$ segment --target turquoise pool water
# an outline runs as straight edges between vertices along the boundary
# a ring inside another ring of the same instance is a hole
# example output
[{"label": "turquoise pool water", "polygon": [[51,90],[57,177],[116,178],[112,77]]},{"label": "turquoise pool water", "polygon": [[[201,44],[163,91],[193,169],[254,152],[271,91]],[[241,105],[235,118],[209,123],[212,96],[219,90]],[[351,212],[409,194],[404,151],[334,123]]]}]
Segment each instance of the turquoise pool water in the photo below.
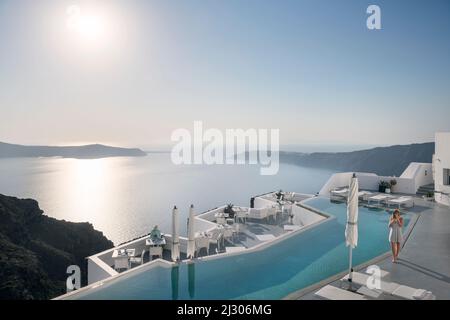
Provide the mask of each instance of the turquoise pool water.
[{"label": "turquoise pool water", "polygon": [[[291,293],[334,275],[347,269],[348,259],[348,250],[344,242],[344,232],[346,220],[346,205],[334,203],[325,198],[318,197],[309,200],[305,203],[334,217],[312,229],[307,230],[263,250],[251,253],[195,263],[190,265],[183,264],[176,268],[159,267],[133,275],[124,279],[119,279],[103,286],[74,295],[74,299],[280,299]],[[354,265],[360,264],[389,251],[388,232],[388,216],[387,212],[360,207],[359,216],[359,245],[353,252]],[[405,214],[405,227],[410,223],[411,215]]]}]

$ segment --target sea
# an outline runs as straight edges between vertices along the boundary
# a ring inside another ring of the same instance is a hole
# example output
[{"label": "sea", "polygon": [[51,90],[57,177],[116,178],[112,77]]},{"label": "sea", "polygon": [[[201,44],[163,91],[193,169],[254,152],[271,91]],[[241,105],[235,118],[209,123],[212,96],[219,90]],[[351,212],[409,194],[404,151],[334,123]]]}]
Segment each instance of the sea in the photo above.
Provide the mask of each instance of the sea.
[{"label": "sea", "polygon": [[74,222],[89,222],[117,245],[121,243],[148,233],[156,224],[164,232],[171,232],[171,213],[174,206],[179,207],[181,235],[186,233],[187,218],[190,204],[194,205],[196,214],[230,203],[235,205],[250,206],[250,197],[277,190],[316,194],[335,171],[309,168],[281,163],[278,174],[271,176],[261,176],[259,165],[173,165],[169,153],[150,153],[145,157],[126,157],[95,159],[37,158],[12,158],[0,159],[0,194],[37,200],[45,215]]}]

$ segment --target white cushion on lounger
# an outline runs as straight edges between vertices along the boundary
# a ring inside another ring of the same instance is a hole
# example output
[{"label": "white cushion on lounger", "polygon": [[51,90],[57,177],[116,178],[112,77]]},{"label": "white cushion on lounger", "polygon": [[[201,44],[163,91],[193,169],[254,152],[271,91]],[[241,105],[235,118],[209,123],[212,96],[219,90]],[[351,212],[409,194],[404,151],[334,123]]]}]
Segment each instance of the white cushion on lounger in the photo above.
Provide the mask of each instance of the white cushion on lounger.
[{"label": "white cushion on lounger", "polygon": [[302,228],[302,226],[294,225],[284,225],[283,227],[285,231],[294,231],[298,230]]},{"label": "white cushion on lounger", "polygon": [[235,247],[225,247],[225,251],[228,253],[232,253],[242,251],[246,249],[245,247],[241,246],[237,246]]},{"label": "white cushion on lounger", "polygon": [[261,235],[255,235],[256,238],[260,241],[270,241],[275,239],[276,237],[272,234],[265,234]]},{"label": "white cushion on lounger", "polygon": [[423,289],[418,289],[407,286],[401,285],[392,294],[392,295],[406,299],[413,300],[434,300],[435,297],[433,296],[431,292]]},{"label": "white cushion on lounger", "polygon": [[316,295],[329,300],[367,300],[365,296],[342,289],[329,285],[327,285],[319,290],[314,294]]},{"label": "white cushion on lounger", "polygon": [[[393,282],[389,282],[381,280],[380,281],[380,290],[385,293],[390,294],[392,294],[400,285],[397,283]],[[353,272],[353,274],[352,281],[357,284],[362,286],[366,286],[367,285],[367,281],[371,275],[361,273],[357,272]],[[348,275],[345,276],[345,277],[340,280],[347,281],[348,279]]]}]

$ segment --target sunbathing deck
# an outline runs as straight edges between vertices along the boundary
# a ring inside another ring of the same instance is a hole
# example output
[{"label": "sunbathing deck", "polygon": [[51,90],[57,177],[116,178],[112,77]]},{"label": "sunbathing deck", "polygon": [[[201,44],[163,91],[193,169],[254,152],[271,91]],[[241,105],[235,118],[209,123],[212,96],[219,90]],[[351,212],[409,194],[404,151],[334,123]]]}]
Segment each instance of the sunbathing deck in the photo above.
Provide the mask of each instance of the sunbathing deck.
[{"label": "sunbathing deck", "polygon": [[[389,272],[383,280],[409,286],[415,288],[429,290],[439,299],[450,299],[450,208],[418,198],[414,198],[416,205],[408,210],[419,214],[419,217],[412,231],[407,239],[399,256],[398,264],[393,264],[389,253],[355,269],[363,273],[367,266],[373,264],[378,265],[381,269]],[[339,281],[346,274],[344,273],[301,291],[291,294],[286,298],[291,299],[312,300],[321,299],[314,293],[329,284],[339,288],[346,288],[347,284]],[[376,299],[400,299],[383,293]]]},{"label": "sunbathing deck", "polygon": [[[292,200],[285,201],[284,205],[289,206],[289,210],[281,211],[273,192],[264,195],[255,197],[255,201],[259,206],[254,217],[247,207],[234,207],[239,212],[246,212],[243,217],[232,219],[226,219],[225,225],[228,231],[232,230],[232,237],[230,234],[222,239],[219,246],[213,235],[214,230],[224,225],[217,221],[223,213],[224,207],[216,208],[197,215],[195,225],[197,226],[196,239],[209,239],[207,246],[203,240],[199,240],[196,250],[195,258],[199,258],[249,249],[276,240],[282,236],[302,228],[326,217],[297,206],[297,202],[313,196],[309,195],[291,193]],[[165,233],[165,242],[158,247],[163,251],[154,251],[155,256],[151,258],[147,242],[149,235],[140,237],[95,255],[88,258],[88,265],[91,270],[89,274],[96,275],[88,279],[90,284],[135,268],[159,258],[172,264],[171,247],[172,235]],[[187,259],[186,253],[187,237],[180,237],[181,248],[180,255],[181,260]],[[128,250],[131,258],[117,258],[117,250]],[[160,256],[155,252],[162,252]]]}]

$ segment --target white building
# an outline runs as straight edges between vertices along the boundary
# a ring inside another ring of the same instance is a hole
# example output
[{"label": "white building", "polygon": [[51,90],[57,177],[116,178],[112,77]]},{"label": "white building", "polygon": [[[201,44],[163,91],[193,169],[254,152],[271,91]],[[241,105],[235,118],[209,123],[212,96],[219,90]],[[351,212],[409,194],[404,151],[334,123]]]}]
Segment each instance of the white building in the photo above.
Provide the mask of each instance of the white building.
[{"label": "white building", "polygon": [[[389,182],[395,180],[397,184],[390,190],[395,193],[415,195],[420,187],[428,185],[433,183],[432,167],[432,163],[422,163],[412,162],[405,170],[400,177],[388,176],[379,176],[373,173],[356,172],[359,182],[359,186],[361,190],[368,190],[376,192],[381,181]],[[327,182],[322,188],[319,194],[325,196],[330,196],[330,192],[338,188],[348,187],[353,172],[345,172],[333,174]]]},{"label": "white building", "polygon": [[450,206],[450,132],[437,132],[435,136],[435,154],[433,160],[434,169],[435,193],[435,198],[436,202]]}]

